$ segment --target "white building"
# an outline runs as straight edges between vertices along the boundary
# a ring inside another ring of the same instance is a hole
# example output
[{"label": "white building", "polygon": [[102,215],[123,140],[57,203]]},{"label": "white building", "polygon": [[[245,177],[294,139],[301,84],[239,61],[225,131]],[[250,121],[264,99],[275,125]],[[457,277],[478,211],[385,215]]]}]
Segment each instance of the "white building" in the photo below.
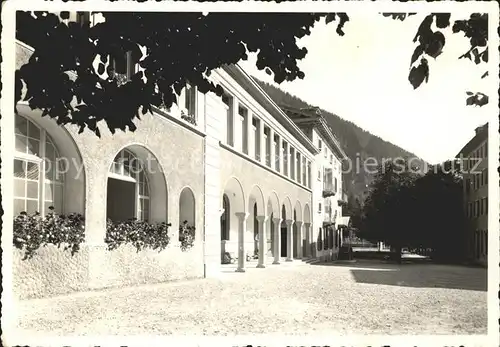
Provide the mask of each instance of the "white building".
[{"label": "white building", "polygon": [[[182,92],[180,106],[174,106],[169,110],[157,109],[135,121],[136,132],[118,132],[112,136],[105,124],[100,124],[101,139],[88,129],[79,135],[75,125],[59,126],[49,117],[41,117],[41,111],[32,109],[24,102],[19,102],[15,125],[14,168],[13,177],[2,177],[4,185],[12,184],[14,213],[39,211],[44,216],[53,205],[58,213],[82,213],[85,218],[85,239],[75,255],[51,245],[38,249],[31,259],[22,260],[22,250],[14,248],[13,280],[15,293],[22,298],[47,296],[76,291],[217,275],[222,269],[223,253],[228,252],[237,258],[238,271],[245,271],[247,256],[258,254],[258,268],[303,258],[334,259],[335,247],[335,218],[341,216],[338,201],[342,195],[341,162],[346,156],[321,116],[297,118],[291,110],[282,110],[239,66],[228,66],[212,72],[210,79],[223,87],[226,94],[221,98],[212,93],[203,94],[190,87]],[[129,244],[109,251],[105,242],[108,219],[123,220],[135,218],[149,222],[169,222],[170,244],[160,252],[146,249],[138,252]],[[184,220],[196,227],[195,245],[189,250],[181,250],[178,230]],[[18,41],[16,52],[16,70],[28,60],[31,48]],[[47,171],[47,165],[67,158],[64,176]],[[131,173],[127,164],[136,159],[140,164],[138,173]]]},{"label": "white building", "polygon": [[468,259],[473,262],[483,265],[487,265],[488,241],[488,207],[489,203],[488,194],[488,123],[475,129],[475,135],[461,150],[456,157],[462,160],[463,185],[464,208],[468,219],[467,230],[467,234],[465,240],[465,251]]}]

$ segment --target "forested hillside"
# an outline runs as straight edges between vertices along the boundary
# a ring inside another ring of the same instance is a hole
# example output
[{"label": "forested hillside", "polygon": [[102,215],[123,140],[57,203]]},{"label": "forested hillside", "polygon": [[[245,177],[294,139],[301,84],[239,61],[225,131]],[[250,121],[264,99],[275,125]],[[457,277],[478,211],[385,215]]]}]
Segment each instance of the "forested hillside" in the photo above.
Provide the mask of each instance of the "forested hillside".
[{"label": "forested hillside", "polygon": [[[322,114],[330,126],[333,132],[340,142],[343,148],[353,163],[356,163],[356,158],[360,158],[359,162],[362,163],[365,158],[370,157],[376,158],[379,163],[382,158],[409,157],[415,157],[417,156],[362,129],[353,123],[343,119],[336,115],[321,109]],[[353,170],[353,172],[345,173],[343,178],[346,190],[351,197],[355,196],[363,199],[363,195],[367,190],[366,186],[370,184],[373,176],[363,170]],[[272,99],[279,105],[287,105],[292,107],[301,108],[315,106],[309,104],[295,96],[283,91],[276,87],[267,83],[254,78],[257,82]]]}]

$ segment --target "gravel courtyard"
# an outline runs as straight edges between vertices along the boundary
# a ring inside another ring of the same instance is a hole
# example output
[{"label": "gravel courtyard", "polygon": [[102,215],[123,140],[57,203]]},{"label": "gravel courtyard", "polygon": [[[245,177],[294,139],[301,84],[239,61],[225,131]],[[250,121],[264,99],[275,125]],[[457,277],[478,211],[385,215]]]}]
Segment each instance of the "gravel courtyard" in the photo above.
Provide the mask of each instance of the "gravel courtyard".
[{"label": "gravel courtyard", "polygon": [[157,334],[222,335],[271,333],[278,332],[289,334],[317,334],[323,332],[348,334],[486,334],[487,318],[486,269],[424,264],[405,264],[400,266],[389,264],[361,263],[345,265],[311,265],[297,262],[270,266],[265,269],[256,269],[251,262],[246,273],[234,273],[234,268],[226,267],[219,278],[160,284],[76,294],[54,298],[22,301],[19,313],[19,327],[28,334],[73,335],[118,335]]}]

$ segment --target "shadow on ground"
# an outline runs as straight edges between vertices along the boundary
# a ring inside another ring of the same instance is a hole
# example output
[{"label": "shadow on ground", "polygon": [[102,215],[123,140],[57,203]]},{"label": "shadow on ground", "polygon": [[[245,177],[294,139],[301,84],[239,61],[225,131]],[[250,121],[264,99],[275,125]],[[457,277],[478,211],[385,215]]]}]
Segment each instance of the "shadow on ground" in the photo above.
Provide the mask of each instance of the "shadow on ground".
[{"label": "shadow on ground", "polygon": [[415,266],[414,268],[389,270],[385,269],[374,270],[372,269],[349,269],[356,283],[377,284],[421,288],[442,288],[481,291],[487,291],[487,272],[482,269],[466,269],[473,271],[457,272],[452,271],[448,272],[443,270],[439,271],[420,271]]},{"label": "shadow on ground", "polygon": [[389,285],[394,286],[421,288],[439,288],[456,289],[478,291],[487,291],[487,269],[483,268],[454,265],[413,263],[404,263],[400,265],[388,262],[386,263],[379,261],[359,261],[340,263],[334,262],[313,264],[316,265],[348,268],[353,278],[357,283]]}]

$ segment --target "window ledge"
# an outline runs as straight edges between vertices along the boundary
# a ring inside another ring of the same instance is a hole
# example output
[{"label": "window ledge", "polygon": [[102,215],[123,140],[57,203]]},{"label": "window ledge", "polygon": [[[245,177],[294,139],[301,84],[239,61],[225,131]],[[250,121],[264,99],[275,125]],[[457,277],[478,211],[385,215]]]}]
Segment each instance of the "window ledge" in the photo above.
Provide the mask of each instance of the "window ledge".
[{"label": "window ledge", "polygon": [[165,111],[155,106],[152,106],[153,115],[154,114],[161,116],[195,133],[200,136],[205,137],[206,137],[206,134],[202,131],[197,128],[197,127],[187,120],[176,117],[170,112]]}]

